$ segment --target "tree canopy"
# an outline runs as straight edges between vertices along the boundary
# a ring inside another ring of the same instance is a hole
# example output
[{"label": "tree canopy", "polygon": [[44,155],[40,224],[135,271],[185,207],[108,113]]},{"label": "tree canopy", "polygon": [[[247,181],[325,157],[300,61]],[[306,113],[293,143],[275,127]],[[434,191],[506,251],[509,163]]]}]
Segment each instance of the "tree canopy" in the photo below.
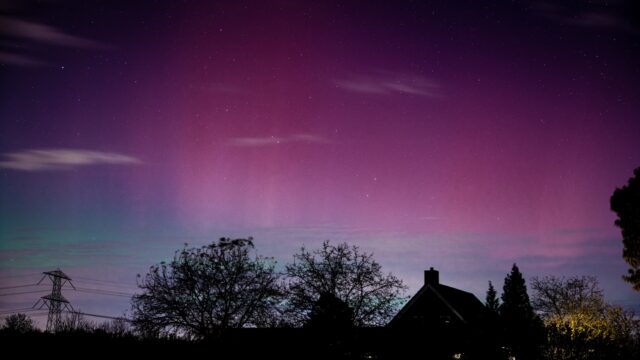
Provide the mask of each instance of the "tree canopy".
[{"label": "tree canopy", "polygon": [[506,277],[504,281],[503,292],[501,297],[502,303],[500,306],[500,311],[503,317],[511,317],[527,319],[535,316],[532,308],[523,276],[516,264],[513,264],[511,272]]},{"label": "tree canopy", "polygon": [[622,359],[637,358],[638,337],[640,333],[640,325],[632,312],[624,311],[621,307],[605,303],[602,291],[595,277],[587,276],[564,278],[549,276],[541,279],[537,278],[532,279],[533,297],[533,306],[543,317],[547,334],[547,342],[544,352],[545,358],[562,360],[577,359]]},{"label": "tree canopy", "polygon": [[630,267],[627,275],[623,276],[624,280],[630,283],[636,291],[640,291],[640,167],[634,170],[634,176],[629,179],[627,185],[616,189],[610,199],[610,204],[611,210],[615,212],[618,218],[615,221],[615,225],[621,229],[623,244],[623,258]]},{"label": "tree canopy", "polygon": [[218,242],[198,248],[186,248],[177,252],[171,262],[152,266],[147,274],[139,284],[142,293],[133,297],[133,310],[134,324],[140,332],[152,335],[164,334],[185,335],[197,338],[201,338],[216,334],[225,329],[252,326],[260,327],[271,323],[275,308],[282,294],[279,275],[274,271],[274,261],[257,255],[251,257],[250,252],[253,248],[252,238],[238,239],[221,238]]},{"label": "tree canopy", "polygon": [[561,318],[567,315],[578,313],[587,314],[600,314],[604,308],[604,299],[602,290],[599,287],[597,279],[592,276],[577,276],[566,278],[561,278],[554,276],[548,276],[543,278],[532,278],[532,289],[534,290],[533,303],[534,309],[546,319],[555,318]]},{"label": "tree canopy", "polygon": [[402,281],[391,274],[383,274],[381,266],[373,259],[373,255],[361,252],[357,246],[350,247],[345,243],[334,245],[325,240],[320,249],[309,251],[303,247],[300,252],[294,255],[294,262],[286,266],[286,271],[288,278],[288,304],[293,322],[299,324],[307,322],[320,297],[324,294],[330,295],[344,303],[353,311],[353,325],[360,326],[385,325],[391,317],[395,315],[401,304],[403,294],[406,288]]},{"label": "tree canopy", "polygon": [[353,310],[343,301],[339,299],[332,294],[327,293],[323,293],[315,303],[309,315],[309,318],[305,326],[315,329],[326,330],[330,329],[334,331],[348,329],[353,326]]},{"label": "tree canopy", "polygon": [[538,316],[534,312],[528,294],[524,278],[516,264],[513,264],[511,272],[506,277],[504,281],[502,300],[499,310],[504,328],[505,340],[513,356],[518,359],[536,359],[539,352],[539,346],[542,341],[542,324]]},{"label": "tree canopy", "polygon": [[2,327],[3,330],[22,334],[36,330],[33,321],[30,317],[23,313],[18,313],[10,315],[6,318]]},{"label": "tree canopy", "polygon": [[489,281],[489,287],[486,294],[485,306],[491,311],[496,313],[499,309],[499,300],[497,296],[497,293],[491,281]]}]

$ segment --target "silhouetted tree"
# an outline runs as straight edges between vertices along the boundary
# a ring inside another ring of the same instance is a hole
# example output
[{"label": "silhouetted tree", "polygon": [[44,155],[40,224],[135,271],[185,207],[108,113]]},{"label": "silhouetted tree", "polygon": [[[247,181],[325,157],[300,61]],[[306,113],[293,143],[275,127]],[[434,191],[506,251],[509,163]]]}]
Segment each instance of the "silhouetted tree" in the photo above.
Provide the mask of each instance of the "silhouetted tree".
[{"label": "silhouetted tree", "polygon": [[79,332],[88,333],[92,332],[97,328],[97,324],[92,321],[86,319],[79,309],[77,310],[79,311],[66,313],[61,319],[59,326],[56,328],[56,332],[62,333],[65,332]]},{"label": "silhouetted tree", "polygon": [[547,333],[547,344],[544,353],[546,359],[557,360],[582,359],[586,360],[597,359],[625,359],[636,358],[638,354],[638,338],[640,327],[632,312],[624,311],[621,307],[606,304],[601,290],[595,277],[584,276],[580,277],[562,278],[552,276],[541,279],[536,278],[532,279],[532,287],[534,291],[533,306],[543,317]]},{"label": "silhouetted tree", "polygon": [[304,326],[312,332],[314,346],[319,353],[330,358],[340,357],[349,352],[348,348],[351,343],[353,332],[353,310],[343,301],[332,294],[326,292],[321,294],[319,298],[315,303]]},{"label": "silhouetted tree", "polygon": [[498,312],[499,308],[499,300],[497,296],[497,292],[493,286],[491,281],[489,281],[489,287],[486,294],[485,306],[491,311],[494,312]]},{"label": "silhouetted tree", "polygon": [[319,329],[350,329],[353,325],[353,311],[346,303],[330,293],[322,293],[311,310],[309,317],[305,325],[310,328]]},{"label": "silhouetted tree", "polygon": [[112,320],[104,322],[98,326],[98,330],[103,332],[114,337],[119,337],[132,336],[132,330],[129,322],[123,318],[117,318]]},{"label": "silhouetted tree", "polygon": [[621,228],[623,243],[623,257],[630,267],[628,274],[622,278],[633,285],[634,290],[640,291],[640,167],[634,170],[634,176],[629,179],[627,185],[615,190],[610,200],[611,210],[615,212],[618,217],[614,224]]},{"label": "silhouetted tree", "polygon": [[580,313],[585,315],[592,314],[598,316],[603,310],[605,306],[603,292],[599,287],[597,279],[592,276],[571,277],[567,279],[554,276],[549,276],[542,278],[533,277],[532,281],[532,287],[534,294],[532,303],[535,310],[545,319],[554,318],[561,318],[568,314]]},{"label": "silhouetted tree", "polygon": [[186,248],[177,252],[171,262],[153,266],[139,284],[144,293],[133,296],[133,324],[141,333],[149,335],[187,335],[192,337],[201,338],[219,334],[224,329],[252,326],[260,327],[269,324],[281,295],[281,287],[279,276],[274,270],[274,261],[257,255],[252,258],[249,252],[253,247],[252,239],[235,239],[221,238],[218,242],[199,248]]},{"label": "silhouetted tree", "polygon": [[516,264],[514,264],[510,273],[506,276],[503,287],[502,302],[500,306],[500,313],[501,321],[504,327],[504,339],[512,355],[517,359],[534,359],[538,358],[543,337],[543,329],[541,320],[534,312],[530,302],[524,278],[523,277]]},{"label": "silhouetted tree", "polygon": [[18,314],[13,314],[7,317],[2,327],[3,330],[16,333],[24,334],[35,330],[34,324],[32,319],[23,313],[16,313]]},{"label": "silhouetted tree", "polygon": [[362,253],[357,246],[350,247],[345,243],[335,246],[325,241],[320,249],[309,252],[303,246],[299,253],[294,255],[294,262],[286,266],[286,272],[288,276],[288,297],[289,313],[295,324],[302,324],[307,321],[322,294],[328,294],[345,303],[354,312],[352,317],[354,326],[384,325],[391,317],[395,315],[401,304],[406,287],[401,280],[391,274],[383,274],[380,266],[373,258],[372,254]]},{"label": "silhouetted tree", "polygon": [[499,314],[500,302],[496,291],[491,281],[489,281],[489,286],[486,293],[485,304],[487,311],[482,314],[481,320],[474,324],[478,329],[476,333],[472,338],[472,346],[470,355],[472,359],[481,359],[506,360],[506,356],[503,352],[502,347],[504,340],[501,321]]}]

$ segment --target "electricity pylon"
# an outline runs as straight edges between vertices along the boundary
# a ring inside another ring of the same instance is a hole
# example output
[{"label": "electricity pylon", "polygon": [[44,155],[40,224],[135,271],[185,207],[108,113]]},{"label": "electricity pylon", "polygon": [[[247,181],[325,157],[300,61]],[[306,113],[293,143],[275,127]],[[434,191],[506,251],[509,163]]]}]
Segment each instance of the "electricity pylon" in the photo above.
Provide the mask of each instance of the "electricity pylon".
[{"label": "electricity pylon", "polygon": [[47,332],[55,332],[60,329],[61,319],[61,312],[65,310],[73,312],[74,310],[68,300],[63,296],[61,291],[63,286],[68,282],[71,287],[75,290],[70,278],[58,268],[53,271],[43,272],[44,276],[38,283],[39,285],[47,276],[51,281],[53,285],[51,294],[43,296],[34,304],[34,308],[41,302],[39,309],[47,307],[49,311],[47,320],[46,329]]}]

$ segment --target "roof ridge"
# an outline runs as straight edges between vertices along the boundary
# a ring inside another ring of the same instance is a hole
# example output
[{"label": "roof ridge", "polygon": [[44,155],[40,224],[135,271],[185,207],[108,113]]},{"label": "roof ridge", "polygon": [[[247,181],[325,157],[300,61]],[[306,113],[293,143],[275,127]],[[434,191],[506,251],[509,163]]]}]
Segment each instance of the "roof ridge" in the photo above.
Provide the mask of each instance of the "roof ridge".
[{"label": "roof ridge", "polygon": [[449,309],[451,311],[464,323],[466,323],[466,321],[462,316],[447,300],[443,295],[438,292],[436,288],[431,285],[427,285],[431,287],[434,292],[438,297]]},{"label": "roof ridge", "polygon": [[467,291],[456,288],[446,285],[440,284],[436,284],[439,286],[440,286],[453,290],[471,295],[475,297],[475,294],[472,293]]}]

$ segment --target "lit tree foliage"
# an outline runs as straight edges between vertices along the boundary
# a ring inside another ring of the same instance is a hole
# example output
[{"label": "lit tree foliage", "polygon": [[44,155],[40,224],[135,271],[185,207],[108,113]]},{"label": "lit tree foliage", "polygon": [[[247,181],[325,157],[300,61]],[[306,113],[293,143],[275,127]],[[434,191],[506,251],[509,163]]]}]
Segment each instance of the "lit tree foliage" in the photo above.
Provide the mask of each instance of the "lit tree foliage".
[{"label": "lit tree foliage", "polygon": [[591,276],[573,277],[566,279],[553,276],[548,276],[541,279],[537,278],[532,278],[532,288],[534,291],[533,303],[534,309],[546,319],[553,318],[561,318],[565,316],[578,313],[587,314],[599,314],[605,306],[604,302],[603,293],[599,287],[597,279]]},{"label": "lit tree foliage", "polygon": [[632,313],[624,311],[621,307],[606,304],[603,295],[596,278],[585,276],[581,277],[561,278],[551,276],[542,279],[534,278],[531,283],[534,291],[533,302],[534,307],[543,317],[547,333],[547,344],[544,355],[548,360],[599,359],[628,359],[638,355],[638,337],[640,328],[637,320]]}]

